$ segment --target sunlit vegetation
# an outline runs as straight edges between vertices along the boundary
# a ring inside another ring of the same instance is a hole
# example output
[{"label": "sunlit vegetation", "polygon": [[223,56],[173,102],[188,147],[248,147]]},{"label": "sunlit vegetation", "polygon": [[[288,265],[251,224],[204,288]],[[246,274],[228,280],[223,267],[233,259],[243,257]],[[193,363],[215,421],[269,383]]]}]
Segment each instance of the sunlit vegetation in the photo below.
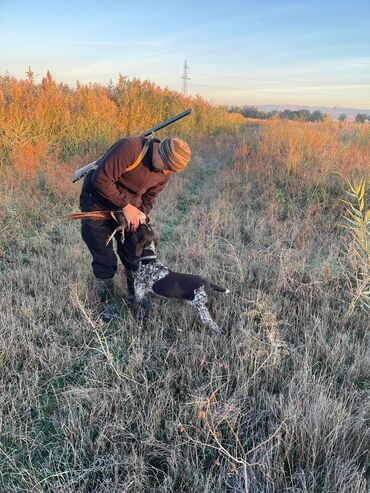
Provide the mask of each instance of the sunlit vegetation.
[{"label": "sunlit vegetation", "polygon": [[[187,99],[149,83],[120,78],[116,86],[80,85],[73,89],[57,83],[48,75],[41,84],[4,77],[1,82],[0,261],[1,291],[0,338],[0,490],[6,492],[111,493],[115,492],[202,493],[365,493],[369,491],[370,463],[368,440],[370,408],[369,282],[370,134],[365,124],[313,123],[272,120],[247,123],[200,99]],[[158,254],[162,262],[176,270],[201,274],[230,289],[230,294],[215,297],[215,317],[227,334],[217,338],[198,322],[184,304],[156,299],[150,320],[134,320],[125,301],[126,289],[122,269],[116,274],[118,323],[105,326],[99,320],[88,251],[80,238],[78,224],[62,220],[65,213],[78,210],[79,184],[71,185],[72,170],[98,155],[119,135],[136,133],[187,107],[193,107],[193,116],[176,125],[176,131],[190,140],[193,151],[191,164],[183,174],[174,176],[158,200],[150,220],[160,235]]]},{"label": "sunlit vegetation", "polygon": [[[245,121],[241,115],[229,114],[226,107],[215,107],[200,97],[188,98],[168,89],[163,89],[148,81],[132,80],[120,75],[116,84],[101,85],[97,84],[79,84],[74,88],[62,83],[56,83],[49,71],[39,84],[35,82],[33,72],[29,71],[26,80],[19,80],[10,76],[1,76],[0,84],[0,162],[13,163],[18,170],[34,173],[39,165],[45,167],[77,155],[88,155],[95,156],[121,136],[138,134],[167,118],[176,114],[187,108],[192,108],[192,115],[176,124],[176,133],[186,137],[190,136],[199,137],[227,131],[234,131]],[[161,137],[174,133],[174,127],[161,131]]]}]

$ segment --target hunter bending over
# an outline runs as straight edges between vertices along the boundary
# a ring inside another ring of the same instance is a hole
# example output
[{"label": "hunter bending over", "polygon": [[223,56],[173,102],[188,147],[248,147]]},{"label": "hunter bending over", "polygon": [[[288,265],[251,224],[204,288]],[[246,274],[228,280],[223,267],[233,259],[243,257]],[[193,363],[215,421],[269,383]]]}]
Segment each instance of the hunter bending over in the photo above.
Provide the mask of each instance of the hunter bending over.
[{"label": "hunter bending over", "polygon": [[[152,208],[156,198],[166,185],[172,172],[182,171],[187,165],[191,156],[190,146],[182,139],[175,137],[161,141],[157,138],[133,137],[119,139],[97,162],[97,167],[88,172],[84,180],[80,198],[80,207],[83,212],[102,210],[113,210],[122,209],[130,230],[125,235],[124,244],[116,234],[117,253],[125,268],[129,302],[134,298],[133,273],[138,267],[135,254],[137,241],[136,230],[141,219],[149,220],[149,213]],[[106,323],[114,319],[114,308],[112,302],[114,294],[114,284],[113,279],[117,269],[117,258],[113,248],[113,241],[106,245],[106,241],[117,225],[113,219],[101,221],[83,220],[81,227],[82,238],[89,249],[93,259],[92,267],[97,283],[97,290],[101,305],[101,317]]]}]

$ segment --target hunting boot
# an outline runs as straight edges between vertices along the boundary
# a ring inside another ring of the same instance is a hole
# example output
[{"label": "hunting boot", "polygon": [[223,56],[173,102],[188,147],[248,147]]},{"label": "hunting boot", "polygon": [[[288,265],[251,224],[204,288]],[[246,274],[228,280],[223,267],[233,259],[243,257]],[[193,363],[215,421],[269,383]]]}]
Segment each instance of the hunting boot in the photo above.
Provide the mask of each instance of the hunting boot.
[{"label": "hunting boot", "polygon": [[113,303],[114,291],[114,282],[113,277],[108,279],[100,279],[96,278],[97,284],[97,289],[98,295],[100,302],[100,317],[103,321],[107,323],[112,321],[115,316],[115,312]]},{"label": "hunting boot", "polygon": [[127,291],[127,300],[131,305],[134,303],[135,299],[134,278],[134,275],[132,270],[127,268],[126,267],[126,271]]}]

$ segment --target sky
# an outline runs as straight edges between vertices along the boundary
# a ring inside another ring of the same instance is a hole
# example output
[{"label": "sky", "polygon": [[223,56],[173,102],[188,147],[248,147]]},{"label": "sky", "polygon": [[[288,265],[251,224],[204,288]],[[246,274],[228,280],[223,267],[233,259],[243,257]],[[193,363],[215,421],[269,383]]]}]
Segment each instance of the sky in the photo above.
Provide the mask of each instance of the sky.
[{"label": "sky", "polygon": [[370,4],[369,0],[337,1],[208,0],[158,1],[96,0],[84,1],[0,0],[0,73],[23,78],[29,65],[40,81],[48,69],[57,81],[73,84],[77,81],[105,83],[117,80],[119,74],[150,80],[161,86],[181,91],[183,66],[186,59],[189,67],[188,95],[199,95],[217,104],[237,105],[274,104],[291,104],[370,109]]}]

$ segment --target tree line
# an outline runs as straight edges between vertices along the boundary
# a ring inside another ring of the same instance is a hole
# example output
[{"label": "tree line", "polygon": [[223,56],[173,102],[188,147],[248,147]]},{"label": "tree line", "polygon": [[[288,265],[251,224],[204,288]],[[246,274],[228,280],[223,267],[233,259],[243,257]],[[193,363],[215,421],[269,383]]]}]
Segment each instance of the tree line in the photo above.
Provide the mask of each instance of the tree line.
[{"label": "tree line", "polygon": [[[244,105],[246,106],[231,106],[229,110],[232,113],[238,113],[247,118],[264,119],[282,119],[297,120],[311,122],[319,122],[330,119],[329,115],[318,110],[310,111],[306,109],[292,110],[287,109],[280,111],[275,110],[268,112],[263,111],[254,106]],[[365,123],[366,121],[370,121],[370,116],[365,113],[358,113],[355,118],[356,123]],[[346,121],[347,115],[343,112],[339,117],[339,121]]]},{"label": "tree line", "polygon": [[[357,113],[357,115],[355,117],[355,121],[358,123],[365,123],[366,121],[370,121],[370,114],[368,115],[365,113]],[[347,117],[348,116],[344,113],[343,113],[337,118],[341,121],[345,121]]]}]

